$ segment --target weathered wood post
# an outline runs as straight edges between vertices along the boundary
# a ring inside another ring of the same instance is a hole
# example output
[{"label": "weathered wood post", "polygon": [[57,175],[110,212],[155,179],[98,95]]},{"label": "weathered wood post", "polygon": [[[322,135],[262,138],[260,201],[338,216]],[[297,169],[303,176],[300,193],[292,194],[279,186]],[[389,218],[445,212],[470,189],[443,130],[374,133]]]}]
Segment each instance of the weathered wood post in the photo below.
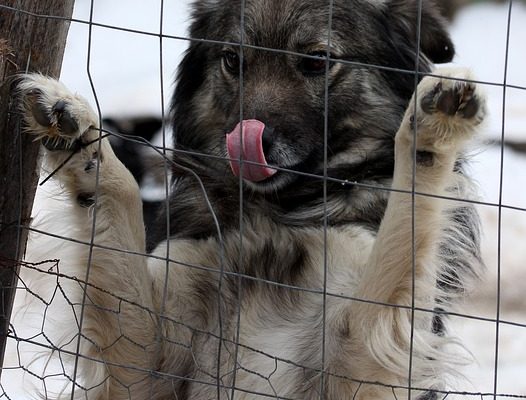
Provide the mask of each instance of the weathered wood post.
[{"label": "weathered wood post", "polygon": [[0,4],[0,368],[3,362],[20,261],[24,256],[28,231],[25,227],[29,224],[38,177],[37,165],[39,145],[28,136],[21,133],[16,101],[13,97],[13,78],[16,74],[27,71],[38,71],[50,76],[59,77],[68,29],[73,10],[74,0],[48,0],[44,1],[26,0],[2,0]]}]

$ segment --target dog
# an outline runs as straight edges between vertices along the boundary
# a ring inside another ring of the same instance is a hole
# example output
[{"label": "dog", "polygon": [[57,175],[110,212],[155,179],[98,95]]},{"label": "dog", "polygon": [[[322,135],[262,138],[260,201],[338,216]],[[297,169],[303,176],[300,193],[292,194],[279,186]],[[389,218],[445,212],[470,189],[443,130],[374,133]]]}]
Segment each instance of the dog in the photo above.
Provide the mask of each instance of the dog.
[{"label": "dog", "polygon": [[26,132],[43,141],[43,170],[52,173],[66,195],[60,211],[38,230],[51,233],[59,223],[75,241],[51,247],[48,234],[30,241],[28,259],[45,259],[44,248],[60,261],[51,285],[32,288],[55,293],[58,281],[66,302],[56,323],[60,334],[53,344],[54,353],[72,361],[73,372],[64,372],[74,392],[67,398],[109,399],[382,399],[433,399],[446,390],[457,358],[445,325],[447,315],[481,270],[478,215],[469,203],[460,201],[473,195],[473,186],[465,171],[464,147],[485,118],[485,99],[468,70],[448,68],[433,70],[433,64],[451,61],[455,51],[437,7],[430,1],[397,0],[335,0],[331,7],[323,0],[204,0],[193,3],[189,47],[180,65],[171,110],[174,132],[174,157],[165,159],[173,176],[170,197],[160,212],[155,230],[147,233],[153,252],[146,254],[146,237],[137,182],[115,155],[99,124],[99,118],[86,101],[55,80],[36,74],[25,76],[19,85]]}]

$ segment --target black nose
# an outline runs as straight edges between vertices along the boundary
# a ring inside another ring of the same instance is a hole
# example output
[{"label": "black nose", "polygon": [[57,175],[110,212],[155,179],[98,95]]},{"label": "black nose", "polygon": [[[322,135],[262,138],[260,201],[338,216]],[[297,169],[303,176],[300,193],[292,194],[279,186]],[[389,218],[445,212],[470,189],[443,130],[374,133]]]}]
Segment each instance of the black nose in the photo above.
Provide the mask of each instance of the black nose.
[{"label": "black nose", "polygon": [[274,140],[274,128],[271,127],[267,125],[265,125],[265,126],[262,137],[262,143],[264,154],[267,155],[270,150],[271,147]]}]

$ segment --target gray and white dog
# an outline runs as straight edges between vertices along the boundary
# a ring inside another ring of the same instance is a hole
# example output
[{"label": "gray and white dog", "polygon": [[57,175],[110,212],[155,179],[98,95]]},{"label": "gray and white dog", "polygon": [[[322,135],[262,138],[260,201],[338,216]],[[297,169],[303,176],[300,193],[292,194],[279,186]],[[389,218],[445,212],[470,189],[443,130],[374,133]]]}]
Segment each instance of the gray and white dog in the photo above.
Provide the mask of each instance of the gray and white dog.
[{"label": "gray and white dog", "polygon": [[[145,257],[146,241],[138,187],[127,169],[117,160],[107,139],[99,140],[98,117],[87,102],[56,81],[39,75],[27,75],[20,84],[27,132],[44,140],[45,167],[51,171],[71,157],[55,176],[67,194],[59,218],[68,221],[68,234],[80,242],[51,246],[45,236],[31,242],[30,258],[39,259],[44,248],[59,259],[61,289],[67,294],[57,351],[81,343],[75,392],[82,399],[353,399],[434,398],[447,387],[457,356],[451,351],[444,316],[480,269],[478,219],[471,205],[457,200],[471,196],[471,184],[463,169],[463,147],[484,118],[485,102],[479,88],[464,69],[439,69],[429,76],[433,64],[452,60],[454,50],[439,13],[432,1],[400,0],[335,0],[330,10],[328,0],[201,0],[193,5],[190,46],[181,64],[172,106],[175,148],[170,206],[159,218],[159,230],[148,234],[153,253]],[[41,231],[52,231],[58,220],[51,217]]]}]

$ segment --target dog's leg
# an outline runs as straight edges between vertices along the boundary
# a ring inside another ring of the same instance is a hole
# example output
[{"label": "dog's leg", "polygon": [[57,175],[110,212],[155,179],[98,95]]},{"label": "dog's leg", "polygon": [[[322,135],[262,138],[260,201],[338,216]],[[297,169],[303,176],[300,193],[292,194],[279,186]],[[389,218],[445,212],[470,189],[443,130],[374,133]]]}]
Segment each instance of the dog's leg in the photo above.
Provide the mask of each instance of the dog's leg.
[{"label": "dog's leg", "polygon": [[415,311],[413,319],[411,308],[413,300],[416,307],[432,310],[437,293],[436,285],[439,243],[442,230],[446,221],[443,213],[448,201],[421,194],[445,195],[447,187],[452,185],[458,178],[454,172],[454,165],[464,144],[474,133],[476,126],[482,122],[485,110],[483,95],[475,84],[446,78],[470,79],[469,73],[464,70],[443,69],[435,72],[445,78],[425,77],[419,85],[416,93],[410,103],[395,140],[395,166],[392,189],[396,191],[390,193],[388,205],[369,259],[363,271],[357,292],[357,297],[371,302],[355,302],[353,324],[360,324],[360,335],[367,350],[374,360],[399,376],[401,385],[407,385],[410,348],[413,339],[413,383],[433,382],[437,374],[436,363],[430,362],[441,355],[433,354],[433,335],[427,335],[431,330],[432,312]]},{"label": "dog's leg", "polygon": [[[76,225],[70,229],[79,233],[76,238],[88,243],[81,247],[75,259],[60,259],[60,265],[81,282],[67,286],[77,289],[68,293],[78,325],[83,308],[82,331],[71,334],[76,344],[76,335],[80,334],[81,351],[80,362],[80,385],[88,391],[81,398],[98,399],[147,399],[149,370],[154,369],[155,336],[157,321],[153,311],[152,280],[148,273],[144,257],[119,251],[144,252],[145,240],[141,201],[137,185],[132,176],[116,157],[107,139],[99,140],[98,118],[84,99],[70,93],[60,82],[38,75],[29,75],[22,78],[19,86],[23,99],[23,115],[28,132],[41,140],[45,147],[43,162],[48,173],[59,168],[55,175],[74,207]],[[79,395],[84,390],[77,387],[76,391]],[[80,329],[75,323],[71,329]],[[94,233],[91,228],[95,218]],[[70,350],[77,351],[75,344]],[[93,240],[94,246],[87,245]],[[62,218],[59,214],[52,218]],[[146,388],[144,392],[137,388]]]}]

